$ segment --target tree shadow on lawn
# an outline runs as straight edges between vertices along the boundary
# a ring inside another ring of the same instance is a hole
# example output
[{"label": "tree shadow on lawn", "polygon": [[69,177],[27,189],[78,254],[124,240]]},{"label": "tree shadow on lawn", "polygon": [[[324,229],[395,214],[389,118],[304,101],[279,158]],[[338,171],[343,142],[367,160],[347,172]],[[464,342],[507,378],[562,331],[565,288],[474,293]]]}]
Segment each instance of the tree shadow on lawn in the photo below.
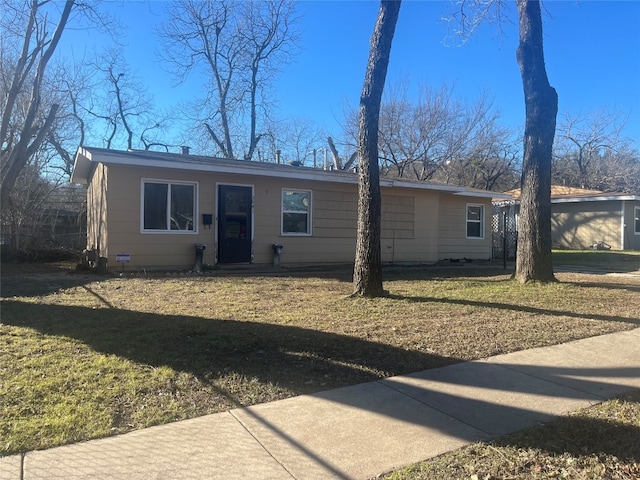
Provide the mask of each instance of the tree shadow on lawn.
[{"label": "tree shadow on lawn", "polygon": [[[470,263],[432,264],[397,264],[387,263],[382,266],[383,276],[383,281],[406,280],[428,280],[466,278],[479,278],[507,276],[511,276],[513,270],[506,270],[492,263],[483,265]],[[209,275],[216,277],[248,277],[255,276],[284,277],[302,277],[331,279],[347,283],[351,282],[353,278],[353,264],[346,264],[285,265],[276,269],[262,265],[244,265],[240,268],[236,266],[223,266]]]},{"label": "tree shadow on lawn", "polygon": [[512,274],[512,270],[506,270],[496,265],[491,263],[484,265],[469,263],[459,263],[443,264],[440,263],[432,265],[397,265],[391,264],[383,266],[383,280],[403,280],[407,281],[412,280],[441,280],[465,278],[479,278],[502,277],[507,277],[502,280],[508,281]]},{"label": "tree shadow on lawn", "polygon": [[66,272],[43,273],[41,272],[21,274],[0,275],[0,289],[2,298],[10,298],[16,296],[25,296],[29,297],[40,296],[44,296],[60,290],[84,285],[103,280],[113,278],[110,276],[100,275],[90,272],[75,273],[75,272],[66,271]]},{"label": "tree shadow on lawn", "polygon": [[[297,394],[311,394],[315,397],[372,412],[472,442],[506,434],[553,418],[547,414],[526,404],[503,402],[498,399],[510,393],[556,396],[573,401],[600,401],[592,392],[603,388],[612,393],[625,387],[601,381],[603,377],[619,378],[640,375],[639,369],[545,368],[548,384],[539,378],[539,368],[512,373],[508,364],[494,365],[482,362],[460,363],[458,359],[412,351],[348,336],[295,327],[231,320],[215,320],[184,316],[167,316],[122,310],[34,304],[5,300],[2,304],[2,323],[9,325],[35,329],[45,335],[65,336],[82,342],[96,351],[155,367],[166,366],[178,371],[188,372],[208,383],[232,371],[264,383],[280,384]],[[581,429],[640,438],[640,428],[605,424],[598,420],[574,420]],[[260,411],[251,410],[250,415],[258,422],[305,454],[305,448],[287,428],[263,417]],[[469,396],[454,390],[461,387],[477,387],[501,392],[496,396]],[[430,384],[402,384],[402,380],[380,378],[420,371],[403,377],[432,380]],[[603,441],[599,451],[615,455],[624,453],[614,443]],[[557,446],[542,438],[530,441],[535,447],[554,452]],[[242,406],[233,392],[219,392],[226,396],[232,405]],[[331,462],[319,455],[312,460],[331,470]],[[562,386],[561,379],[568,375],[581,377],[572,379],[570,387]],[[516,437],[511,444],[525,447],[525,440]],[[349,420],[326,418],[322,422],[331,428],[331,422]],[[450,385],[454,391],[440,389],[436,384]],[[449,369],[435,368],[450,365]]]},{"label": "tree shadow on lawn", "polygon": [[619,283],[599,282],[595,282],[591,281],[587,282],[563,281],[562,283],[570,284],[577,287],[586,288],[602,288],[610,290],[623,290],[640,293],[640,285],[636,284],[628,283]]},{"label": "tree shadow on lawn", "polygon": [[[321,392],[300,403],[293,403],[286,415],[275,413],[273,408],[256,406],[237,413],[247,429],[259,439],[265,434],[273,446],[273,437],[298,451],[317,467],[323,468],[342,478],[352,476],[350,472],[343,472],[335,454],[334,437],[350,445],[351,451],[356,452],[364,463],[373,465],[370,472],[360,473],[365,478],[378,475],[383,468],[392,468],[394,458],[409,458],[401,452],[411,451],[410,457],[416,455],[425,458],[442,453],[442,444],[451,445],[449,438],[456,438],[468,442],[487,441],[497,437],[505,444],[518,448],[533,447],[554,454],[564,449],[548,436],[510,437],[513,432],[556,419],[555,415],[571,411],[604,400],[607,396],[629,389],[627,378],[637,378],[640,374],[639,367],[585,368],[511,365],[479,361],[464,363],[345,388]],[[588,456],[592,451],[615,456],[625,460],[637,461],[639,453],[634,447],[640,428],[619,423],[610,424],[600,419],[583,418],[572,420],[571,427],[593,435],[590,449],[575,454]],[[316,427],[316,420],[290,422],[291,416],[303,415],[305,410],[314,408],[314,402],[320,402],[322,428],[314,434],[320,440],[308,443],[308,431]],[[384,438],[384,449],[372,451],[361,446],[370,444],[370,439],[359,440],[363,436]],[[597,432],[625,437],[620,441],[600,441]],[[366,427],[358,410],[375,413]],[[387,458],[390,463],[379,460]]]},{"label": "tree shadow on lawn", "polygon": [[461,360],[402,349],[349,336],[296,327],[243,321],[207,319],[187,316],[168,316],[109,308],[95,309],[83,307],[34,304],[4,299],[2,303],[2,324],[36,329],[46,335],[59,335],[79,340],[98,352],[115,355],[140,363],[157,367],[166,366],[178,371],[189,372],[205,382],[233,372],[265,382],[280,384],[299,394],[374,380],[385,376],[437,367],[454,363]]},{"label": "tree shadow on lawn", "polygon": [[[592,455],[611,455],[625,463],[640,463],[640,449],[638,443],[640,436],[640,428],[634,425],[630,425],[618,419],[615,411],[605,418],[598,418],[584,414],[563,416],[545,424],[533,426],[506,437],[494,440],[492,444],[498,446],[512,446],[525,449],[539,449],[555,455],[569,454],[575,457],[586,457]],[[635,390],[615,396],[620,402],[635,403],[640,403],[640,390]]]},{"label": "tree shadow on lawn", "polygon": [[485,302],[473,300],[454,299],[448,298],[422,297],[408,296],[392,294],[388,298],[420,303],[438,303],[467,306],[522,312],[541,315],[564,316],[572,318],[607,321],[628,323],[635,325],[640,325],[640,318],[623,317],[610,315],[605,315],[589,313],[581,313],[570,311],[559,310],[493,302]]},{"label": "tree shadow on lawn", "polygon": [[[586,456],[596,453],[614,455],[626,461],[640,462],[640,451],[637,447],[640,431],[639,426],[626,424],[613,414],[610,418],[596,418],[583,415],[555,417],[550,410],[570,412],[582,407],[616,397],[635,403],[640,402],[640,390],[629,391],[637,382],[627,382],[640,377],[640,370],[637,366],[598,368],[497,363],[479,361],[459,364],[446,368],[416,373],[381,381],[413,398],[478,429],[499,445],[538,449],[554,454],[570,453],[576,456]],[[533,401],[524,400],[523,396],[532,396]],[[495,395],[488,391],[500,392]]]},{"label": "tree shadow on lawn", "polygon": [[553,251],[553,261],[554,267],[563,268],[567,269],[571,271],[578,270],[588,272],[592,271],[597,274],[616,273],[623,273],[640,272],[640,255],[631,253],[626,253],[619,251],[602,251],[586,250],[582,252],[570,251],[566,252],[560,251]]}]

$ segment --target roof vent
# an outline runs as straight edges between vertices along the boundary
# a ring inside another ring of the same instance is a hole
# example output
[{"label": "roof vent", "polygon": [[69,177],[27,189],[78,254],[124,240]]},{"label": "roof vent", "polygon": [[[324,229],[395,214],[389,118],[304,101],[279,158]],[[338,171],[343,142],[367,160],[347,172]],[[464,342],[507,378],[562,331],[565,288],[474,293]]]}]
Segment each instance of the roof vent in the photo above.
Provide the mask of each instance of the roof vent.
[{"label": "roof vent", "polygon": [[188,146],[181,146],[181,150],[183,155],[189,155],[190,153],[190,147]]}]

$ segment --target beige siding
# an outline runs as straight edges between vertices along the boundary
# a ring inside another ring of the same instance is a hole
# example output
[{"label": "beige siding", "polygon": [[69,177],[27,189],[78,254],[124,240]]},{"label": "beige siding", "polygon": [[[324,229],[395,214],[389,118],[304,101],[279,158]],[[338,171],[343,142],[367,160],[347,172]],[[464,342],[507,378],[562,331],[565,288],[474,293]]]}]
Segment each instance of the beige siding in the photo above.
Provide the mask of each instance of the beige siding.
[{"label": "beige siding", "polygon": [[403,196],[387,194],[383,198],[382,202],[381,239],[414,239],[415,215],[415,196]]},{"label": "beige siding", "polygon": [[[357,185],[319,182],[244,175],[209,173],[122,166],[111,166],[108,171],[109,191],[108,217],[109,239],[108,262],[111,269],[120,269],[115,256],[120,253],[128,253],[132,259],[124,268],[132,271],[144,268],[190,268],[194,262],[196,242],[206,244],[204,262],[214,264],[216,257],[216,244],[217,186],[223,184],[251,186],[254,193],[252,254],[254,263],[271,264],[273,256],[272,244],[283,244],[281,264],[336,262],[352,262],[355,255],[357,210]],[[485,240],[466,240],[466,204],[476,201],[428,190],[414,189],[382,188],[382,258],[384,262],[431,262],[450,257],[490,258],[490,224],[485,225]],[[198,182],[197,233],[141,233],[140,219],[141,201],[141,183],[143,178],[148,179]],[[281,197],[283,188],[312,190],[312,236],[281,235]],[[215,215],[213,228],[204,228],[201,224],[202,213]],[[487,218],[490,213],[489,202],[484,202]],[[445,211],[438,213],[443,205]]]},{"label": "beige siding", "polygon": [[554,248],[588,249],[596,242],[602,241],[610,245],[614,249],[621,249],[621,201],[607,201],[589,202],[585,201],[573,203],[557,203],[552,205],[552,239]]},{"label": "beige siding", "polygon": [[88,220],[87,229],[87,249],[97,249],[100,256],[108,256],[108,239],[107,190],[108,167],[101,164],[96,167],[87,189],[87,216]]},{"label": "beige siding", "polygon": [[[108,263],[111,269],[120,268],[116,261],[116,254],[126,253],[130,255],[131,261],[124,267],[128,269],[137,269],[152,266],[162,268],[187,268],[193,265],[195,256],[195,243],[208,244],[205,253],[205,263],[213,263],[213,228],[204,230],[200,224],[201,213],[210,213],[213,203],[212,199],[214,186],[202,175],[198,173],[158,169],[152,170],[136,167],[119,167],[111,166],[109,178],[109,248]],[[201,200],[197,212],[198,233],[141,233],[141,183],[143,178],[147,179],[198,182],[198,193]]]},{"label": "beige siding", "polygon": [[395,263],[422,262],[427,263],[437,261],[437,235],[438,221],[437,212],[440,195],[436,192],[421,190],[414,190],[400,191],[383,187],[382,192],[382,220],[381,249],[383,262],[391,262]]},{"label": "beige siding", "polygon": [[[270,207],[271,211],[268,215],[270,226],[265,225],[265,230],[273,230],[277,236],[273,241],[266,238],[263,249],[269,253],[263,261],[256,255],[255,263],[266,263],[271,261],[272,252],[271,248],[272,242],[284,245],[282,256],[283,263],[353,262],[355,253],[355,229],[357,214],[357,195],[355,186],[346,184],[328,185],[324,183],[305,181],[294,182],[277,178],[273,179],[256,180],[260,182],[265,180],[275,183],[277,195]],[[283,188],[312,190],[312,236],[303,236],[281,235],[281,193]],[[260,245],[263,232],[256,228],[256,247]],[[261,215],[256,212],[256,219]]]},{"label": "beige siding", "polygon": [[352,185],[340,185],[333,189],[331,185],[321,184],[307,186],[313,190],[313,237],[332,239],[336,238],[347,239],[355,239],[355,235],[357,220],[357,196],[356,187]]},{"label": "beige siding", "polygon": [[[442,194],[439,211],[438,246],[439,246],[438,259],[459,259],[464,258],[485,260],[491,258],[491,215],[492,211],[490,199],[467,197],[448,194]],[[475,204],[484,205],[484,238],[466,238],[466,213],[468,204]]]}]

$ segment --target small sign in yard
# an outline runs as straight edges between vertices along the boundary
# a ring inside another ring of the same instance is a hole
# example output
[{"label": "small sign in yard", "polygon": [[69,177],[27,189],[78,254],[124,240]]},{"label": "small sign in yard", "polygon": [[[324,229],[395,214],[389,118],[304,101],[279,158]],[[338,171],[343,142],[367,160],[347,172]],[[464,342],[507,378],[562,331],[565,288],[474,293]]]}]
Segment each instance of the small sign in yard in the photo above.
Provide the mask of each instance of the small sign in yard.
[{"label": "small sign in yard", "polygon": [[121,254],[116,254],[116,261],[117,263],[121,263],[122,267],[122,271],[124,274],[124,264],[130,262],[130,254],[126,253],[119,253]]},{"label": "small sign in yard", "polygon": [[130,261],[130,254],[122,253],[120,254],[116,254],[116,262],[119,263],[129,263]]}]

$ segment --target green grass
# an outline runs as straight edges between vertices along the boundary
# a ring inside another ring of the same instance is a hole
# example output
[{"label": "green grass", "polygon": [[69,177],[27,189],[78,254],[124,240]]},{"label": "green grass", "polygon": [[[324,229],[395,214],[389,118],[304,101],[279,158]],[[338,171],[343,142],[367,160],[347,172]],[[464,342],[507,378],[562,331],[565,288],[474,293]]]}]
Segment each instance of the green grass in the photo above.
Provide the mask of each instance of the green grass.
[{"label": "green grass", "polygon": [[3,268],[0,341],[0,455],[39,449],[128,431],[241,406],[265,402],[479,358],[637,327],[640,323],[640,287],[633,277],[559,273],[560,283],[522,286],[500,269],[461,266],[456,268],[394,267],[384,273],[389,297],[375,299],[349,298],[352,288],[348,268],[307,274],[279,270],[272,275],[215,273],[199,277],[177,276],[115,277],[40,271],[14,275]]},{"label": "green grass", "polygon": [[640,273],[640,251],[580,250],[555,250],[553,253],[553,261],[555,266],[569,265],[570,266],[578,266],[620,272],[636,272]]}]

